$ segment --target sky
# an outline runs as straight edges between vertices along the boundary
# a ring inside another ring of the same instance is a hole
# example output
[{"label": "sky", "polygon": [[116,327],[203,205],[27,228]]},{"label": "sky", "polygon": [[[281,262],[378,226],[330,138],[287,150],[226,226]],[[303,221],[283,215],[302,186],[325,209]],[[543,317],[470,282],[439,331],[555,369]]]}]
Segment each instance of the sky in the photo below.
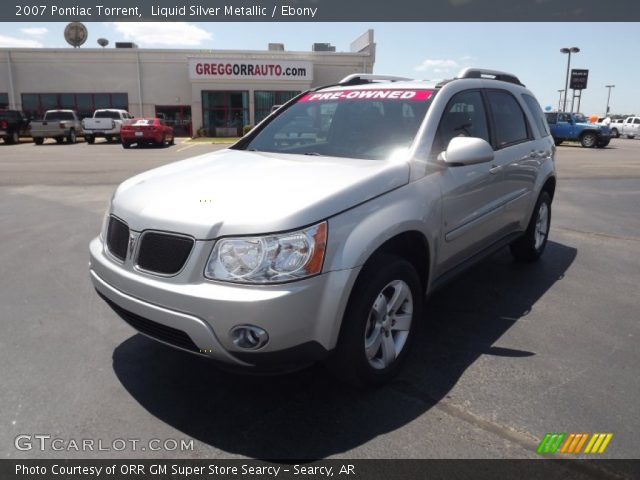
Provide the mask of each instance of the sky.
[{"label": "sky", "polygon": [[[287,51],[309,51],[313,42],[327,42],[335,45],[338,51],[349,51],[350,42],[371,27],[377,45],[374,72],[423,79],[452,78],[462,68],[470,66],[506,71],[515,74],[536,96],[542,106],[556,108],[559,100],[558,90],[564,89],[568,55],[559,53],[562,47],[579,47],[581,51],[571,56],[571,67],[589,69],[588,87],[583,93],[580,110],[586,114],[603,114],[606,108],[608,83],[616,86],[611,90],[610,110],[612,114],[640,114],[640,63],[636,58],[635,49],[625,45],[624,39],[637,39],[640,23],[319,23],[188,23],[115,22],[111,23],[87,23],[89,37],[83,48],[98,48],[97,39],[103,37],[110,41],[109,49],[118,41],[133,41],[143,48],[167,48],[265,50],[270,42],[284,43]],[[0,23],[0,47],[27,47],[70,48],[63,39],[64,23]]]}]

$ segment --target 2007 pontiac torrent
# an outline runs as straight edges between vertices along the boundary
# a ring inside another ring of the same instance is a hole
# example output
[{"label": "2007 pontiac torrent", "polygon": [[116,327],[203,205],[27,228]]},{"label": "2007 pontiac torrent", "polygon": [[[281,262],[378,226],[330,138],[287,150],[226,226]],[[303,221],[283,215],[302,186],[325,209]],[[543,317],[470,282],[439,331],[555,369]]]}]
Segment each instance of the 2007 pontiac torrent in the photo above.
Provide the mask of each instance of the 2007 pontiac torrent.
[{"label": "2007 pontiac torrent", "polygon": [[114,193],[100,235],[90,243],[90,274],[96,290],[121,317],[141,333],[172,346],[252,371],[288,369],[324,360],[344,379],[359,385],[380,384],[396,374],[406,356],[427,295],[471,264],[508,245],[516,260],[534,261],[545,251],[555,187],[554,142],[538,102],[513,74],[489,70],[465,69],[454,79],[438,83],[375,75],[351,75],[337,84],[305,92],[282,106],[230,148],[157,168],[124,181]]}]

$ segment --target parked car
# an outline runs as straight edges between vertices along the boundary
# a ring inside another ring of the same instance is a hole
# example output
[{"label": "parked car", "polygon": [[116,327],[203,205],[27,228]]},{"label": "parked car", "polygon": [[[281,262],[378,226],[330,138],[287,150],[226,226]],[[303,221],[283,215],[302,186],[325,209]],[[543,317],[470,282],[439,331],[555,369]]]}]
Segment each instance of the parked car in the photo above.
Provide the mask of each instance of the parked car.
[{"label": "parked car", "polygon": [[29,125],[30,121],[27,115],[22,111],[5,109],[0,109],[0,138],[2,138],[6,144],[12,144],[19,143],[20,136],[29,136]]},{"label": "parked car", "polygon": [[116,141],[120,141],[120,133],[122,125],[131,121],[134,117],[125,110],[117,109],[100,109],[95,111],[93,117],[83,119],[82,123],[86,141],[90,144],[94,144],[96,138],[106,138],[107,142],[111,143]]},{"label": "parked car", "polygon": [[42,121],[31,121],[30,128],[31,135],[36,145],[43,145],[45,138],[54,138],[57,143],[61,143],[66,139],[67,143],[71,144],[76,143],[77,137],[83,135],[81,120],[76,112],[72,110],[49,110],[45,112]]},{"label": "parked car", "polygon": [[[541,256],[547,243],[556,181],[553,140],[538,102],[514,75],[489,70],[467,69],[448,82],[419,81],[374,75],[354,74],[334,86],[310,90],[289,101],[228,149],[157,168],[127,180],[116,189],[105,216],[102,231],[90,244],[90,275],[96,289],[117,314],[143,334],[177,348],[252,371],[288,369],[324,359],[341,378],[360,385],[378,384],[390,379],[401,366],[423,315],[423,299],[463,270],[508,244],[516,260],[533,261]],[[310,142],[305,116],[313,119],[315,140]],[[290,135],[293,124],[305,127],[305,135]]]},{"label": "parked car", "polygon": [[122,126],[121,131],[121,139],[123,148],[130,148],[131,145],[136,144],[139,146],[147,144],[159,146],[172,145],[175,143],[173,128],[167,125],[164,120],[157,118],[137,118]]},{"label": "parked car", "polygon": [[623,120],[619,120],[616,124],[612,123],[611,128],[612,136],[618,137],[621,136],[625,136],[630,139],[640,136],[640,117],[628,117]]},{"label": "parked car", "polygon": [[590,123],[583,115],[579,114],[563,112],[547,112],[545,115],[556,145],[559,145],[566,141],[580,142],[583,147],[589,148],[593,147],[604,148],[610,143],[610,130],[607,126],[595,123]]},{"label": "parked car", "polygon": [[625,119],[613,119],[609,127],[610,127],[610,133],[611,137],[615,138],[619,138],[622,125],[623,124]]}]

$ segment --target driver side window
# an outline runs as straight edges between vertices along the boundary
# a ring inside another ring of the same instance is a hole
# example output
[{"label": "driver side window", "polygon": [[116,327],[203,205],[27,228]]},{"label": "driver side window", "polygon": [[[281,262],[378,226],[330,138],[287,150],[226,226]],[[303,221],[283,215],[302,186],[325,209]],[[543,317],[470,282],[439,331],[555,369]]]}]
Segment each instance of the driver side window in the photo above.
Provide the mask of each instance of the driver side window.
[{"label": "driver side window", "polygon": [[432,154],[436,155],[445,150],[452,138],[459,136],[477,137],[485,140],[490,143],[486,114],[482,97],[479,91],[465,91],[457,94],[450,100],[442,116],[434,141]]}]

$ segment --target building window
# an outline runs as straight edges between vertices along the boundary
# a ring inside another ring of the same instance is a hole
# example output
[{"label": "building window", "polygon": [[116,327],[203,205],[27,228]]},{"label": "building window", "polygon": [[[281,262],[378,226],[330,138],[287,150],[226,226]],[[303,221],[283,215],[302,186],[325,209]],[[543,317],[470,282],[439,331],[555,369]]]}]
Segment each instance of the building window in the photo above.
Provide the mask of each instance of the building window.
[{"label": "building window", "polygon": [[273,106],[276,105],[282,105],[293,98],[301,92],[298,91],[255,91],[254,95],[255,111],[255,122],[256,124],[260,122],[269,115]]},{"label": "building window", "polygon": [[242,135],[243,126],[249,124],[249,115],[248,100],[249,96],[247,91],[202,91],[203,126],[206,135],[217,137],[230,137]]},{"label": "building window", "polygon": [[8,94],[9,93],[4,93],[0,92],[0,108],[7,108],[9,103]]},{"label": "building window", "polygon": [[22,94],[22,109],[28,115],[37,118],[42,117],[45,111],[53,109],[69,109],[76,110],[81,118],[91,117],[96,109],[111,108],[128,110],[128,93],[122,93],[41,93],[39,94]]}]

